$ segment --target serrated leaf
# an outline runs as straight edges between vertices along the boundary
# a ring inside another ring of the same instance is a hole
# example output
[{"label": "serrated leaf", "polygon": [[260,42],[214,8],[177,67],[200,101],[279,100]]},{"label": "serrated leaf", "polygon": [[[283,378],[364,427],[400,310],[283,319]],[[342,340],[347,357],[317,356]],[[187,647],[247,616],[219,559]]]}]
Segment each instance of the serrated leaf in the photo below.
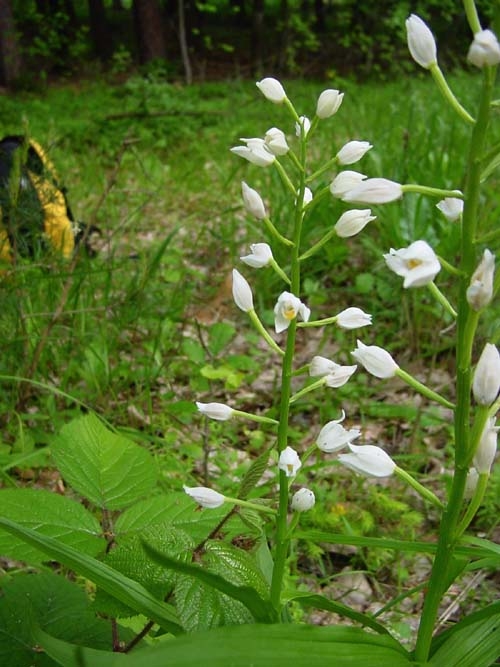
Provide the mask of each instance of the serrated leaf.
[{"label": "serrated leaf", "polygon": [[123,436],[111,432],[93,413],[72,421],[64,427],[52,446],[52,454],[63,477],[74,489],[99,507],[109,509],[122,509],[143,497],[152,490],[157,480],[157,471],[155,462],[147,451]]},{"label": "serrated leaf", "polygon": [[[27,527],[36,529],[39,533],[53,537],[85,554],[96,555],[105,548],[106,542],[101,536],[102,530],[98,521],[88,510],[79,503],[69,498],[43,490],[33,489],[0,489],[0,515]],[[0,532],[0,554],[32,564],[38,564],[49,559],[46,554],[23,540],[4,532]]]},{"label": "serrated leaf", "polygon": [[267,450],[252,462],[241,483],[237,495],[238,498],[245,499],[248,495],[255,487],[262,477],[262,476],[269,466],[270,450]]},{"label": "serrated leaf", "polygon": [[210,540],[205,545],[205,552],[203,558],[203,563],[212,571],[224,577],[232,583],[238,586],[248,586],[252,588],[259,594],[261,598],[266,599],[269,595],[269,587],[253,556],[249,553],[235,546],[220,541]]}]

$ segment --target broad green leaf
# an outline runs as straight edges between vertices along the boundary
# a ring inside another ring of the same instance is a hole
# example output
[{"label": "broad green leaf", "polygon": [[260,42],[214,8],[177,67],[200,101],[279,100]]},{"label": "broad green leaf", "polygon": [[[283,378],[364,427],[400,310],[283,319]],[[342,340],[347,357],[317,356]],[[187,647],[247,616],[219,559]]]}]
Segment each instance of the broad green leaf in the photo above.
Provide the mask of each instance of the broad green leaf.
[{"label": "broad green leaf", "polygon": [[204,377],[210,380],[224,380],[224,386],[229,389],[237,389],[241,384],[244,377],[242,373],[235,370],[227,365],[223,365],[216,367],[212,365],[205,365],[200,370],[200,374]]},{"label": "broad green leaf", "polygon": [[259,569],[253,556],[249,553],[235,546],[220,541],[212,540],[205,543],[205,552],[203,556],[203,563],[212,571],[218,574],[237,586],[249,586],[255,590],[261,598],[266,599],[269,595],[269,587],[262,573]]},{"label": "broad green leaf", "polygon": [[[129,656],[122,653],[116,653],[79,646],[59,639],[45,632],[32,622],[33,629],[32,634],[38,645],[42,647],[53,660],[49,663],[43,663],[43,667],[51,667],[56,664],[62,667],[127,667],[130,663]],[[12,667],[26,667],[28,665],[35,667],[42,666],[42,663],[35,662],[21,664]],[[137,655],[142,654],[138,651]]]},{"label": "broad green leaf", "polygon": [[157,474],[155,461],[147,451],[121,435],[117,435],[108,429],[95,415],[91,413],[64,426],[52,446],[53,456],[62,475],[73,488],[96,505],[108,509],[122,509],[148,494],[156,484]]},{"label": "broad green leaf", "polygon": [[290,624],[260,625],[248,625],[217,628],[210,631],[188,635],[135,651],[122,660],[125,656],[115,654],[107,660],[101,652],[74,648],[57,640],[55,641],[39,630],[36,635],[38,642],[65,667],[175,667],[295,667],[410,667],[411,663],[407,653],[398,643],[386,636],[370,634],[355,628],[329,627],[316,627]]},{"label": "broad green leaf", "polygon": [[[0,489],[0,515],[14,521],[25,527],[34,528],[39,533],[55,538],[61,542],[85,554],[96,555],[105,548],[105,540],[101,536],[102,530],[96,518],[81,504],[69,498],[43,490],[33,489]],[[48,560],[46,553],[10,534],[0,531],[0,554],[29,563],[37,564]]]},{"label": "broad green leaf", "polygon": [[51,537],[47,537],[7,519],[0,518],[0,527],[9,533],[24,540],[50,556],[51,560],[57,561],[98,585],[122,602],[154,621],[167,630],[175,634],[181,630],[174,610],[168,605],[159,601],[142,586],[133,580],[126,577],[103,563],[92,558],[71,547],[65,545]]},{"label": "broad green leaf", "polygon": [[248,495],[255,487],[260,480],[263,474],[269,467],[270,450],[266,450],[257,458],[253,461],[245,475],[240,485],[238,493],[236,494],[238,498],[245,499]]}]

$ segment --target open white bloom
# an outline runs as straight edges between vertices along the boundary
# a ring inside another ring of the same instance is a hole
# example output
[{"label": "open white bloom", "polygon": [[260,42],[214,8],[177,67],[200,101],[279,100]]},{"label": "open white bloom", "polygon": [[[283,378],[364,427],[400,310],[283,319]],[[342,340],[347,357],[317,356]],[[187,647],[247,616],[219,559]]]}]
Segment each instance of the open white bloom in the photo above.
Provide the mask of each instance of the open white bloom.
[{"label": "open white bloom", "polygon": [[245,159],[256,166],[265,167],[270,166],[275,161],[276,157],[266,148],[265,141],[259,138],[240,138],[247,145],[243,146],[237,146],[230,149],[231,152]]},{"label": "open white bloom", "polygon": [[248,312],[254,309],[252,291],[249,284],[243,276],[235,269],[233,269],[232,276],[232,290],[233,298],[237,306],[244,312]]},{"label": "open white bloom", "polygon": [[491,30],[486,29],[475,34],[466,59],[474,65],[480,68],[487,66],[493,66],[500,63],[500,46],[496,36]]},{"label": "open white bloom", "polygon": [[403,194],[402,185],[386,178],[371,178],[363,181],[353,188],[345,193],[341,198],[344,202],[353,203],[382,204],[391,202],[401,198]]},{"label": "open white bloom", "polygon": [[283,131],[277,128],[273,127],[266,132],[264,140],[266,148],[275,156],[280,156],[285,155],[289,151],[289,147],[287,143],[285,135]]},{"label": "open white bloom", "polygon": [[464,201],[461,199],[453,197],[447,197],[440,201],[436,206],[441,212],[449,221],[453,222],[459,219],[462,214],[464,206]]},{"label": "open white bloom", "polygon": [[370,373],[376,377],[386,379],[394,376],[399,367],[389,353],[379,346],[368,346],[357,340],[357,350],[352,351],[352,356]]},{"label": "open white bloom", "polygon": [[330,185],[330,192],[334,197],[341,198],[349,191],[357,187],[367,176],[358,172],[350,170],[343,170],[334,179]]},{"label": "open white bloom", "polygon": [[271,247],[266,243],[259,243],[250,245],[251,252],[252,253],[239,258],[246,264],[254,268],[261,268],[269,265],[269,264],[273,258]]},{"label": "open white bloom", "polygon": [[219,421],[225,421],[231,418],[233,414],[233,409],[229,406],[225,404],[215,402],[207,403],[196,402],[196,405],[200,413],[209,418]]},{"label": "open white bloom", "polygon": [[299,315],[303,321],[308,322],[310,315],[310,309],[303,304],[298,297],[288,292],[283,292],[279,297],[274,309],[275,319],[275,329],[276,333],[282,332],[288,328],[291,321]]},{"label": "open white bloom", "polygon": [[368,141],[350,141],[339,150],[336,156],[337,161],[341,165],[350,165],[360,160],[372,146]]},{"label": "open white bloom", "polygon": [[281,83],[276,79],[271,77],[267,77],[256,83],[256,85],[265,97],[270,101],[276,104],[280,104],[284,102],[286,95],[285,91]]},{"label": "open white bloom", "polygon": [[480,405],[488,406],[492,404],[496,399],[500,390],[500,355],[496,346],[490,343],[486,343],[478,362],[473,377],[472,390],[475,401]]},{"label": "open white bloom", "polygon": [[489,474],[496,455],[497,447],[497,435],[499,428],[495,426],[495,418],[490,418],[487,422],[481,436],[479,444],[473,459],[473,464],[479,474]]},{"label": "open white bloom", "polygon": [[296,451],[292,447],[287,446],[280,454],[278,464],[279,469],[284,471],[287,477],[292,477],[296,476],[297,472],[301,468],[302,464],[298,455]]},{"label": "open white bloom", "polygon": [[478,266],[472,275],[470,284],[466,292],[466,297],[469,304],[474,310],[478,311],[487,306],[491,301],[493,294],[493,285],[495,266],[495,256],[487,249],[485,249],[481,260]]},{"label": "open white bloom", "polygon": [[241,182],[242,189],[242,196],[245,208],[252,215],[256,218],[261,220],[267,217],[267,213],[262,198],[258,192],[250,187],[243,181]]},{"label": "open white bloom", "polygon": [[371,315],[366,313],[361,309],[356,307],[351,307],[342,311],[337,315],[336,324],[340,327],[346,329],[354,329],[370,325],[372,324]]},{"label": "open white bloom", "polygon": [[408,48],[413,59],[422,67],[428,69],[434,64],[437,64],[437,52],[435,40],[431,31],[424,21],[413,13],[406,21],[407,36]]},{"label": "open white bloom", "polygon": [[318,448],[325,453],[334,453],[342,449],[348,445],[354,440],[360,436],[361,431],[357,429],[345,429],[340,423],[343,418],[339,420],[333,420],[327,423],[321,430],[316,441]]},{"label": "open white bloom", "polygon": [[414,241],[409,247],[397,250],[391,249],[388,254],[384,254],[384,258],[388,267],[398,275],[404,278],[403,288],[419,287],[428,284],[433,281],[435,277],[441,268],[439,260],[431,247],[423,240]]},{"label": "open white bloom", "polygon": [[312,377],[324,377],[326,385],[331,388],[337,388],[343,386],[357,369],[357,365],[347,366],[343,366],[321,356],[314,356],[309,365],[309,375]]},{"label": "open white bloom", "polygon": [[302,135],[302,131],[304,132],[304,136],[308,136],[307,135],[310,129],[311,123],[309,119],[305,116],[300,116],[299,119],[300,122],[295,123],[296,136],[299,137]]},{"label": "open white bloom", "polygon": [[300,512],[308,511],[314,506],[315,502],[315,497],[314,493],[310,490],[306,488],[301,488],[292,496],[291,505],[292,510]]},{"label": "open white bloom", "polygon": [[191,487],[183,486],[185,493],[191,497],[201,506],[205,508],[214,509],[220,506],[224,503],[225,499],[223,495],[216,491],[206,487]]},{"label": "open white bloom", "polygon": [[371,216],[371,209],[353,209],[345,212],[339,218],[334,227],[337,235],[342,238],[346,238],[351,237],[359,233],[368,223],[376,218],[376,216]]},{"label": "open white bloom", "polygon": [[391,476],[396,468],[396,464],[386,452],[379,447],[372,445],[364,445],[358,446],[349,444],[350,453],[346,454],[339,454],[338,459],[342,464],[356,472],[371,477],[381,478]]},{"label": "open white bloom", "polygon": [[316,115],[321,119],[329,118],[337,112],[342,102],[344,94],[335,89],[325,89],[320,95],[317,102]]}]

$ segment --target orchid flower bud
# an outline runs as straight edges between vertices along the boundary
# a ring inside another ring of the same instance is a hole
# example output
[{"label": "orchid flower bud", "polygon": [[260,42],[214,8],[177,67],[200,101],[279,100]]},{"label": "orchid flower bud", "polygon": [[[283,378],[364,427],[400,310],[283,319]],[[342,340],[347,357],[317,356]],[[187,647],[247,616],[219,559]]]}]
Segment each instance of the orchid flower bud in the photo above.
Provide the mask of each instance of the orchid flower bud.
[{"label": "orchid flower bud", "polygon": [[500,63],[500,46],[496,36],[492,31],[487,29],[476,33],[468,53],[467,58],[472,64],[480,68],[487,66],[493,66]]},{"label": "orchid flower bud", "polygon": [[216,491],[206,487],[191,487],[183,486],[185,493],[191,497],[202,507],[212,509],[219,507],[225,502],[225,497]]},{"label": "orchid flower bud", "polygon": [[292,447],[287,446],[280,454],[278,464],[279,469],[285,472],[287,477],[295,477],[302,464],[298,455],[296,451]]},{"label": "orchid flower bud", "polygon": [[441,212],[449,221],[453,222],[459,219],[462,214],[464,206],[464,202],[462,199],[451,197],[447,197],[440,201],[436,206]]},{"label": "orchid flower bud", "polygon": [[289,151],[289,147],[287,143],[285,135],[283,131],[277,128],[273,127],[266,132],[264,141],[266,147],[272,154],[276,156],[280,156],[285,155]]},{"label": "orchid flower bud", "polygon": [[343,165],[350,165],[360,160],[373,146],[366,141],[350,141],[339,150],[336,157],[338,164]]},{"label": "orchid flower bud", "polygon": [[419,287],[431,283],[441,268],[439,260],[431,247],[424,240],[417,240],[408,247],[397,250],[391,249],[388,254],[384,254],[384,258],[388,267],[398,275],[404,278],[403,287],[406,288]]},{"label": "orchid flower bud", "polygon": [[275,329],[276,333],[281,333],[289,327],[291,321],[299,315],[303,321],[308,322],[310,315],[310,309],[303,304],[298,297],[288,292],[283,292],[278,299],[274,309],[275,319]]},{"label": "orchid flower bud", "polygon": [[469,304],[473,310],[478,311],[487,306],[491,301],[493,294],[493,285],[495,266],[495,256],[487,249],[485,249],[481,261],[471,277],[471,281],[466,293],[466,297]]},{"label": "orchid flower bud", "polygon": [[321,356],[314,356],[309,365],[309,375],[312,377],[321,377],[325,378],[325,384],[331,388],[337,388],[343,386],[357,369],[357,365],[347,366],[343,366]]},{"label": "orchid flower bud", "polygon": [[268,266],[273,258],[271,247],[266,243],[257,243],[250,246],[251,250],[251,254],[239,258],[246,264],[254,268],[262,268]]},{"label": "orchid flower bud", "polygon": [[317,448],[326,453],[334,453],[344,448],[361,435],[361,431],[357,429],[345,429],[340,423],[344,417],[339,420],[333,420],[327,423],[321,430],[316,441]]},{"label": "orchid flower bud", "polygon": [[337,235],[342,238],[346,238],[351,237],[359,233],[368,223],[376,218],[376,216],[371,216],[371,209],[352,209],[343,213],[337,222],[334,227]]},{"label": "orchid flower bud", "polygon": [[341,198],[344,202],[353,203],[382,204],[391,202],[401,198],[403,194],[402,185],[386,178],[372,178],[364,181],[345,193]]},{"label": "orchid flower bud", "polygon": [[230,149],[231,152],[245,159],[256,166],[265,167],[270,166],[275,161],[276,157],[270,152],[266,148],[264,140],[259,138],[252,138],[248,139],[242,138],[241,141],[245,142],[246,146],[237,146]]},{"label": "orchid flower bud", "polygon": [[301,137],[303,131],[306,137],[310,129],[311,123],[309,119],[305,116],[300,116],[299,119],[300,122],[295,123],[296,136]]},{"label": "orchid flower bud", "polygon": [[479,474],[489,474],[494,461],[497,449],[497,435],[499,428],[495,426],[495,418],[490,418],[485,426],[473,459],[473,464]]},{"label": "orchid flower bud", "polygon": [[267,213],[262,199],[257,191],[249,187],[246,183],[242,181],[242,196],[245,208],[251,215],[260,220],[267,218]]},{"label": "orchid flower bud", "polygon": [[346,454],[339,454],[338,459],[342,464],[356,472],[366,476],[380,478],[391,476],[396,468],[396,464],[386,452],[379,447],[371,445],[366,445],[358,446],[349,444],[350,453]]},{"label": "orchid flower bud", "polygon": [[306,488],[301,488],[292,496],[291,505],[292,510],[299,512],[309,511],[314,506],[315,502],[315,497],[314,493],[310,490]]},{"label": "orchid flower bud", "polygon": [[413,13],[406,21],[408,48],[413,59],[423,68],[428,69],[433,65],[437,64],[437,52],[435,40],[431,31],[424,21]]},{"label": "orchid flower bud", "polygon": [[370,325],[372,324],[371,315],[366,313],[361,309],[356,307],[350,307],[340,312],[336,317],[336,323],[340,328],[347,329],[354,329]]},{"label": "orchid flower bud", "polygon": [[358,172],[349,170],[339,172],[330,185],[330,192],[334,197],[341,198],[348,192],[358,186],[367,176]]},{"label": "orchid flower bud", "polygon": [[219,421],[224,421],[228,420],[232,417],[234,410],[230,407],[224,404],[215,402],[207,403],[196,402],[196,405],[200,413],[209,418]]},{"label": "orchid flower bud", "polygon": [[464,492],[464,499],[471,499],[473,496],[477,486],[479,477],[479,474],[475,467],[471,467],[468,472]]},{"label": "orchid flower bud", "polygon": [[350,354],[370,373],[376,377],[383,379],[392,378],[395,374],[399,367],[389,353],[381,347],[375,346],[366,346],[359,339],[357,342],[357,349]]},{"label": "orchid flower bud", "polygon": [[313,199],[313,194],[310,188],[306,187],[305,187],[304,191],[303,204],[303,208],[305,208]]},{"label": "orchid flower bud", "polygon": [[500,355],[496,346],[487,342],[477,364],[473,377],[472,389],[474,398],[479,405],[490,406],[496,399],[500,390]]},{"label": "orchid flower bud", "polygon": [[232,285],[232,290],[233,298],[237,306],[244,312],[248,312],[254,310],[253,298],[252,291],[249,284],[243,276],[235,269],[233,269],[232,276],[233,280]]},{"label": "orchid flower bud", "polygon": [[268,76],[255,84],[266,98],[273,103],[278,104],[283,103],[286,98],[286,93],[281,83],[276,79]]},{"label": "orchid flower bud", "polygon": [[343,100],[344,94],[334,89],[327,89],[322,92],[319,97],[317,102],[316,113],[317,117],[321,119],[326,119],[336,114]]}]

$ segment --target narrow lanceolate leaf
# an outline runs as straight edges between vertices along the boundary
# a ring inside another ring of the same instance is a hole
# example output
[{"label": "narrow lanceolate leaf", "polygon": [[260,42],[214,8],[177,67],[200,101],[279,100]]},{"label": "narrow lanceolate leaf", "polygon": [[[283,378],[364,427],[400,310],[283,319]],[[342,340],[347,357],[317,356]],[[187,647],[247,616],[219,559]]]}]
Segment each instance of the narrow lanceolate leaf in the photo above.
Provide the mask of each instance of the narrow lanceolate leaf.
[{"label": "narrow lanceolate leaf", "polygon": [[253,488],[254,488],[260,480],[265,470],[268,469],[270,453],[270,450],[266,450],[256,459],[252,463],[245,475],[241,483],[237,496],[238,498],[245,499]]},{"label": "narrow lanceolate leaf", "polygon": [[108,509],[122,509],[148,494],[156,484],[157,474],[155,461],[147,451],[128,439],[111,431],[92,413],[73,421],[62,428],[60,435],[56,439],[51,448],[54,459],[64,479],[78,492],[97,506]]},{"label": "narrow lanceolate leaf", "polygon": [[409,667],[413,664],[407,653],[398,643],[387,636],[374,635],[355,628],[329,627],[316,627],[288,624],[264,625],[253,624],[218,628],[210,631],[188,635],[147,648],[137,650],[126,656],[109,653],[108,661],[105,654],[91,649],[76,647],[57,640],[38,630],[35,636],[38,643],[56,660],[65,667],[145,667],[163,667],[167,665],[178,667],[286,667],[393,667]]},{"label": "narrow lanceolate leaf", "polygon": [[104,564],[50,537],[43,535],[7,519],[0,517],[0,528],[17,537],[47,554],[51,559],[61,563],[86,578],[92,581],[113,596],[139,613],[143,614],[174,634],[182,631],[175,612],[172,607],[158,600],[141,585]]}]

